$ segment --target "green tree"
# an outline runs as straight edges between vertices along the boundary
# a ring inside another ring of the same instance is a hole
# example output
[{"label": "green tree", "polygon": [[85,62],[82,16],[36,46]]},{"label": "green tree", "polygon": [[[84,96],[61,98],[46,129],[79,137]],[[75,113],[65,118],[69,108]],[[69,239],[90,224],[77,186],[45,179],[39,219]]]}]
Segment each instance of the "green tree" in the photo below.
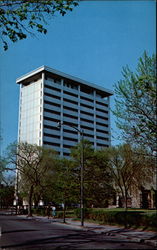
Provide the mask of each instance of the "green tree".
[{"label": "green tree", "polygon": [[87,167],[85,173],[85,182],[88,201],[89,206],[93,205],[95,207],[106,207],[111,203],[113,202],[115,195],[115,191],[113,185],[113,178],[112,174],[108,165],[108,160],[106,156],[103,151],[104,150],[98,150],[94,152],[92,157],[88,162]]},{"label": "green tree", "polygon": [[[14,178],[14,172],[13,174],[14,168],[14,167],[9,165],[8,162],[7,158],[4,156],[0,156],[0,184],[3,184],[10,185],[10,182],[12,182]],[[12,178],[10,175],[9,177],[9,173],[11,175],[12,173]]]},{"label": "green tree", "polygon": [[[15,176],[11,173],[10,175],[5,173],[6,171],[6,160],[4,166],[3,164],[3,169],[4,173],[2,173],[2,176],[0,186],[0,205],[1,209],[3,207],[8,207],[13,205],[14,198],[15,184]],[[1,169],[2,171],[2,168]]]},{"label": "green tree", "polygon": [[139,59],[135,73],[131,71],[128,66],[124,67],[122,73],[124,78],[118,82],[115,86],[115,91],[116,95],[115,102],[115,109],[113,112],[117,119],[117,126],[122,132],[122,138],[128,143],[133,143],[147,147],[152,151],[157,151],[157,97],[156,92],[157,88],[156,67],[156,55],[149,56],[144,52],[143,56]]},{"label": "green tree", "polygon": [[132,147],[128,144],[123,144],[125,145],[121,145],[107,149],[104,152],[108,158],[108,162],[110,169],[112,175],[114,179],[114,186],[118,194],[119,193],[122,197],[123,201],[123,205],[127,209],[128,205],[127,203],[128,199],[130,196],[133,189],[136,188],[140,191],[142,184],[143,186],[147,183],[151,183],[153,180],[153,174],[155,166],[155,159],[153,160],[142,148],[136,149],[130,148]]},{"label": "green tree", "polygon": [[84,139],[85,140],[81,140],[76,146],[71,149],[71,156],[73,161],[73,165],[75,170],[76,182],[78,184],[80,191],[80,199],[81,197],[81,176],[82,160],[83,157],[83,172],[82,174],[83,182],[84,196],[83,194],[84,203],[85,203],[87,199],[85,183],[86,170],[88,161],[90,158],[91,160],[92,154],[94,151],[90,142],[89,141]]},{"label": "green tree", "polygon": [[2,208],[6,207],[5,208],[13,205],[14,197],[14,185],[12,185],[0,184],[0,207]]},{"label": "green tree", "polygon": [[69,11],[72,11],[73,7],[78,5],[79,0],[22,0],[14,0],[16,1],[8,0],[0,0],[0,17],[1,39],[4,46],[4,50],[8,50],[8,38],[13,42],[27,38],[27,35],[34,35],[34,30],[41,33],[46,34],[47,30],[45,27],[49,18],[54,17],[58,13],[63,16]]},{"label": "green tree", "polygon": [[55,164],[55,153],[53,150],[42,147],[39,146],[26,143],[20,143],[18,144],[11,144],[8,150],[8,158],[11,163],[15,165],[15,168],[17,172],[19,187],[24,193],[28,199],[28,205],[29,203],[28,211],[28,215],[31,216],[32,214],[32,205],[33,197],[34,195],[38,196],[40,193],[40,199],[44,188],[46,188],[47,184],[46,185],[46,180],[50,174],[53,174],[53,167]]},{"label": "green tree", "polygon": [[55,160],[55,164],[53,164],[53,168],[46,177],[43,181],[43,187],[41,191],[41,189],[35,194],[34,199],[35,200],[37,201],[39,196],[42,199],[44,203],[44,204],[48,204],[52,202],[52,201],[56,201],[57,199],[58,192],[56,182],[58,174],[57,170],[58,160]]},{"label": "green tree", "polygon": [[72,149],[72,153],[71,154],[74,160],[74,164],[76,165],[77,182],[80,183],[80,165],[82,145],[83,145],[84,165],[83,177],[84,191],[84,201],[87,207],[93,205],[96,207],[102,207],[107,206],[107,202],[111,197],[112,196],[114,191],[112,185],[112,177],[109,170],[107,163],[108,165],[108,163],[104,155],[101,151],[94,151],[92,145],[88,140],[84,140],[83,143],[81,142],[75,147]]},{"label": "green tree", "polygon": [[56,200],[64,205],[63,214],[63,220],[65,224],[65,218],[66,208],[68,204],[75,203],[77,202],[78,204],[79,196],[79,190],[78,185],[76,179],[75,170],[74,165],[73,165],[71,160],[63,158],[58,160],[58,165],[55,183],[56,189],[56,194],[55,196]]},{"label": "green tree", "polygon": [[0,155],[0,185],[3,181],[4,183],[5,176],[4,178],[4,173],[6,170],[6,160],[2,157]]}]

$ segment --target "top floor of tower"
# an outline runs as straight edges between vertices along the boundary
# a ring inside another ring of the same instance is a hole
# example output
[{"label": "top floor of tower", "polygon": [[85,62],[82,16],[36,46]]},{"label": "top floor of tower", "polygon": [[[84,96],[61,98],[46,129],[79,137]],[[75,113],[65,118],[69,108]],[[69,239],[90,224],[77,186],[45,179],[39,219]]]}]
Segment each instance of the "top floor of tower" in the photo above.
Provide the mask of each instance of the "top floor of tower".
[{"label": "top floor of tower", "polygon": [[43,79],[43,81],[53,81],[53,83],[56,83],[56,87],[60,85],[71,90],[73,93],[77,92],[78,94],[78,91],[88,95],[89,96],[93,96],[96,92],[96,96],[101,98],[103,99],[113,95],[113,92],[105,88],[89,82],[73,76],[67,74],[51,68],[46,66],[42,66],[38,68],[18,78],[17,77],[16,83],[21,85],[23,87],[27,86],[39,80],[39,79]]}]

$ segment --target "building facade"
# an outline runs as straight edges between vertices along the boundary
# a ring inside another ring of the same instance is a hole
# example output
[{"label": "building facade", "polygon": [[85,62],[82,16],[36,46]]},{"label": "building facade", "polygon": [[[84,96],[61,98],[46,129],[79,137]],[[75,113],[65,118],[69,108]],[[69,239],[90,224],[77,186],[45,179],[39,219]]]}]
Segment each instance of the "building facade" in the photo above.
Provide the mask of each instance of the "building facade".
[{"label": "building facade", "polygon": [[[83,131],[84,138],[90,141],[95,149],[100,149],[111,145],[110,122],[110,97],[113,93],[107,89],[55,70],[46,66],[43,66],[17,79],[16,83],[20,85],[19,119],[18,132],[18,142],[27,142],[31,144],[35,144],[52,148],[62,157],[68,157],[70,154],[70,149],[80,141],[80,131]],[[59,129],[57,126],[58,122],[64,124]]]}]

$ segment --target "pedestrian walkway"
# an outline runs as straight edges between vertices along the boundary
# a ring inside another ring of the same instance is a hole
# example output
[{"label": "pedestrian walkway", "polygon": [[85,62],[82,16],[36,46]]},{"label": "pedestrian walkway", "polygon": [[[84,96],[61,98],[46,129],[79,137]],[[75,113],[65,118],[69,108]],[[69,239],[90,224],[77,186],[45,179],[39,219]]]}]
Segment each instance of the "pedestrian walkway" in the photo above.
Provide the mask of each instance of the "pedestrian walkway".
[{"label": "pedestrian walkway", "polygon": [[26,218],[27,219],[34,219],[38,221],[48,222],[50,223],[61,224],[67,227],[80,230],[92,231],[93,232],[106,235],[109,236],[117,236],[117,234],[120,239],[127,239],[130,241],[135,242],[139,242],[147,244],[152,246],[154,248],[152,249],[157,249],[157,232],[149,231],[145,231],[137,229],[127,229],[123,227],[117,226],[106,225],[102,225],[94,223],[86,222],[85,220],[83,228],[81,225],[81,222],[73,219],[71,218],[66,218],[66,223],[63,223],[63,219],[58,218],[52,219],[53,218],[48,219],[47,217],[38,216],[28,217],[25,215],[19,215],[21,218],[21,216]]}]

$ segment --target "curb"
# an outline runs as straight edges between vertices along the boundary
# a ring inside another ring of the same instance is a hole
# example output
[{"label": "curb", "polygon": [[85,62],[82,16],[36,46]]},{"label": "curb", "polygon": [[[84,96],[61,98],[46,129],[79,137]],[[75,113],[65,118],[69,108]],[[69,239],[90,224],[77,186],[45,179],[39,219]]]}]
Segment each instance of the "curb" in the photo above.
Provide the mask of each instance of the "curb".
[{"label": "curb", "polygon": [[148,245],[153,246],[157,248],[157,240],[144,240],[144,243]]},{"label": "curb", "polygon": [[57,222],[49,222],[52,224],[62,224],[64,227],[64,225],[69,227],[78,229],[86,231],[91,231],[89,229],[84,226],[85,227],[83,227],[79,225],[75,225],[70,223],[66,223],[55,221]]}]

